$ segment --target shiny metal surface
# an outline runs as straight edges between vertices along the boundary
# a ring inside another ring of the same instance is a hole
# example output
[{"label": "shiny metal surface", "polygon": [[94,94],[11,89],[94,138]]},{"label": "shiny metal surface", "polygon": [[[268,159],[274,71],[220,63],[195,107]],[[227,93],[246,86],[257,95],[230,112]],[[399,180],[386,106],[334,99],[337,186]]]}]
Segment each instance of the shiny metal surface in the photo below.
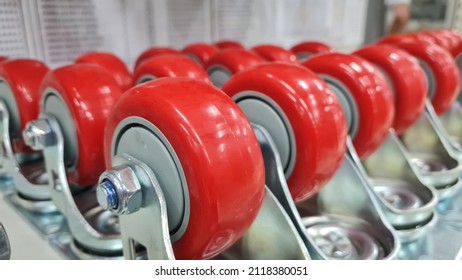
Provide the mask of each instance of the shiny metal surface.
[{"label": "shiny metal surface", "polygon": [[93,190],[86,191],[73,198],[73,196],[67,179],[64,161],[63,140],[60,128],[57,122],[53,117],[44,114],[39,116],[41,121],[45,120],[49,127],[46,131],[48,131],[47,138],[51,139],[43,149],[43,153],[47,172],[52,179],[49,186],[52,196],[52,200],[62,214],[66,217],[70,232],[75,240],[84,251],[88,251],[100,256],[111,256],[122,252],[122,244],[120,236],[117,232],[103,232],[98,229],[98,223],[91,224],[84,216],[88,211],[93,211],[95,207],[99,207],[95,200],[96,196]]},{"label": "shiny metal surface", "polygon": [[255,220],[242,238],[229,249],[221,254],[223,258],[239,260],[239,259],[262,260],[307,260],[311,258],[305,245],[289,217],[276,198],[268,188],[266,188],[262,206]]},{"label": "shiny metal surface", "polygon": [[438,200],[436,190],[431,186],[424,185],[420,174],[420,170],[414,165],[410,156],[392,129],[391,128],[388,136],[384,143],[372,154],[362,161],[362,165],[371,185],[373,188],[388,220],[396,229],[408,229],[415,228],[417,236],[419,235],[423,224],[427,223],[430,218],[435,212],[436,206]]},{"label": "shiny metal surface", "polygon": [[148,259],[162,260],[175,260],[169,231],[167,213],[167,205],[162,191],[154,173],[150,169],[147,165],[139,161],[134,158],[124,154],[115,156],[112,161],[112,167],[114,168],[130,166],[135,174],[141,188],[141,195],[143,203],[139,210],[129,215],[119,215],[122,243],[123,241],[123,252],[125,259],[137,259],[136,248],[140,243],[145,247]]},{"label": "shiny metal surface", "polygon": [[0,222],[0,260],[6,260],[10,259],[11,253],[11,249],[9,243],[8,237],[4,228],[2,224]]},{"label": "shiny metal surface", "polygon": [[[369,228],[374,229],[374,236],[370,236],[370,240],[377,240],[377,244],[381,244],[383,253],[372,256],[385,259],[391,259],[395,257],[399,249],[398,238],[389,224],[385,221],[382,213],[374,199],[373,194],[366,185],[367,183],[360,175],[349,158],[345,157],[340,169],[314,199],[307,200],[295,205],[288,189],[277,151],[265,129],[257,125],[253,125],[254,130],[261,147],[265,163],[266,184],[284,208],[301,237],[313,259],[328,259],[332,257],[325,254],[325,250],[316,243],[314,239],[319,238],[318,231],[314,231],[314,235],[309,235],[313,232],[306,229],[314,224],[307,225],[302,222],[306,217],[313,217],[328,218],[334,216],[343,223],[367,235],[370,232],[364,232],[361,228],[357,228],[350,221],[361,219]],[[357,254],[358,258],[371,256],[367,254]],[[346,254],[343,259],[349,259],[351,255]]]},{"label": "shiny metal surface", "polygon": [[421,175],[421,180],[425,185],[432,186],[438,191],[438,195],[440,200],[450,196],[454,191],[453,187],[456,187],[462,170],[457,159],[458,153],[450,142],[448,135],[435,113],[429,101],[427,99],[425,113],[421,116],[419,120],[400,137],[401,141]]},{"label": "shiny metal surface", "polygon": [[[33,161],[23,166],[18,162],[18,158],[13,151],[10,139],[9,130],[9,114],[3,101],[0,100],[0,157],[2,160],[5,171],[12,176],[12,181],[16,189],[22,196],[31,200],[41,200],[41,205],[46,204],[44,208],[36,207],[35,211],[50,212],[56,211],[56,209],[51,202],[51,194],[47,184],[48,179],[43,168],[43,162]],[[44,201],[49,200],[48,204],[44,203]]]}]

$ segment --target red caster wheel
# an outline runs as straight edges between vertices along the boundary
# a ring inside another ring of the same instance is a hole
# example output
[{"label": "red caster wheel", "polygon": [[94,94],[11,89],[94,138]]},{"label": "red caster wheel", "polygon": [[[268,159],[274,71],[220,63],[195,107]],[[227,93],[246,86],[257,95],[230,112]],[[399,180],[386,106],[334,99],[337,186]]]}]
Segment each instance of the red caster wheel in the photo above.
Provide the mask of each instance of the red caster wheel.
[{"label": "red caster wheel", "polygon": [[204,66],[213,84],[219,88],[221,88],[226,81],[233,75],[243,70],[259,64],[264,63],[263,59],[257,55],[249,51],[241,49],[228,49],[219,52],[210,58]]},{"label": "red caster wheel", "polygon": [[165,195],[168,212],[168,221],[175,257],[179,259],[200,259],[213,257],[233,244],[249,227],[259,211],[262,202],[265,182],[263,160],[259,145],[249,123],[242,112],[230,98],[214,87],[202,82],[184,78],[166,78],[151,81],[135,88],[124,94],[114,108],[109,118],[104,140],[106,164],[112,167],[112,159],[119,154],[127,154],[146,164],[154,173]]},{"label": "red caster wheel", "polygon": [[395,102],[395,117],[393,123],[393,127],[397,134],[401,134],[415,122],[420,116],[424,109],[428,90],[428,86],[424,72],[415,58],[406,52],[398,48],[387,45],[372,45],[361,49],[353,53],[369,61],[383,71],[384,76],[388,78],[394,92]]},{"label": "red caster wheel", "polygon": [[423,42],[407,42],[396,44],[396,46],[408,52],[419,60],[427,76],[429,84],[429,95],[436,113],[440,115],[448,109],[457,97],[460,85],[459,75],[456,63],[450,53],[436,45]]},{"label": "red caster wheel", "polygon": [[203,68],[191,59],[190,59],[183,55],[162,55],[147,59],[135,70],[134,77],[136,84],[144,83],[153,79],[163,77],[184,77],[202,81],[208,83],[210,83],[209,77]]},{"label": "red caster wheel", "polygon": [[8,59],[6,58],[8,57],[0,56],[0,57],[0,63]]},{"label": "red caster wheel", "polygon": [[111,53],[99,52],[91,52],[83,55],[77,58],[75,62],[78,63],[88,63],[97,65],[110,72],[113,76],[123,92],[128,89],[133,86],[133,78],[124,62],[119,58]]},{"label": "red caster wheel", "polygon": [[222,50],[229,49],[245,49],[245,47],[240,43],[236,41],[230,40],[219,40],[221,41],[217,41],[214,45],[218,48]]},{"label": "red caster wheel", "polygon": [[30,148],[23,141],[21,134],[26,125],[29,121],[37,119],[39,111],[40,94],[39,89],[40,84],[43,78],[49,70],[42,62],[36,60],[26,59],[15,59],[11,60],[6,60],[0,64],[0,98],[4,101],[9,113],[9,131],[14,153],[27,152],[31,152]]},{"label": "red caster wheel", "polygon": [[236,74],[223,86],[223,91],[233,98],[246,115],[250,122],[264,127],[270,134],[280,155],[281,161],[292,197],[297,202],[316,194],[333,175],[342,161],[346,148],[346,138],[347,132],[344,115],[341,107],[335,95],[323,80],[310,71],[299,66],[282,63],[269,63],[256,66]]},{"label": "red caster wheel", "polygon": [[453,42],[451,38],[445,35],[438,32],[432,31],[426,31],[428,32],[423,32],[419,33],[422,37],[422,35],[431,37],[434,41],[434,43],[443,48],[449,51],[451,50]]},{"label": "red caster wheel", "polygon": [[388,131],[392,124],[394,116],[393,95],[384,77],[372,65],[362,58],[355,56],[336,53],[314,56],[301,64],[323,77],[326,82],[333,88],[342,103],[349,126],[349,132],[353,140],[354,145],[358,154],[361,159],[365,158],[379,147],[386,138]]},{"label": "red caster wheel", "polygon": [[328,45],[321,42],[313,41],[307,41],[298,44],[294,46],[290,49],[297,57],[299,61],[300,61],[304,60],[313,55],[318,54],[331,53],[335,51]]},{"label": "red caster wheel", "polygon": [[85,187],[96,184],[99,176],[104,170],[103,138],[107,117],[111,108],[122,94],[120,88],[111,75],[105,70],[98,66],[86,64],[76,64],[59,68],[49,72],[43,79],[40,89],[42,95],[41,112],[54,117],[57,121],[62,131],[64,142],[64,160],[67,170],[68,181],[73,185]]},{"label": "red caster wheel", "polygon": [[264,59],[264,60],[272,62],[284,62],[295,63],[297,62],[297,58],[293,52],[285,49],[279,46],[275,45],[267,44],[263,44],[265,45],[259,45],[255,46],[250,50],[256,53]]},{"label": "red caster wheel", "polygon": [[385,36],[378,40],[377,43],[382,44],[394,44],[404,42],[409,42],[422,41],[436,44],[436,39],[431,36],[427,34],[421,33],[409,33],[407,34],[394,34]]},{"label": "red caster wheel", "polygon": [[185,47],[182,51],[182,53],[186,55],[201,65],[203,65],[207,62],[209,58],[219,51],[219,48],[215,46],[203,43],[198,43],[194,44],[191,44]]},{"label": "red caster wheel", "polygon": [[135,64],[135,70],[142,62],[148,58],[155,56],[167,54],[180,54],[182,53],[172,48],[166,47],[153,47],[143,52],[138,58]]}]

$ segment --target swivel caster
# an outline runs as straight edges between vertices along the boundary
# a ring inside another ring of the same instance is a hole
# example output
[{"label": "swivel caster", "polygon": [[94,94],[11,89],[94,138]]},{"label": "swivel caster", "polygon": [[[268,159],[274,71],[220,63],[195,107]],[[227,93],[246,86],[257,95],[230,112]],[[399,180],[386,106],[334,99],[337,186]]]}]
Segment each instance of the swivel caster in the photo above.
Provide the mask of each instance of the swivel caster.
[{"label": "swivel caster", "polygon": [[78,63],[88,63],[97,65],[110,72],[111,75],[113,76],[123,92],[127,90],[133,86],[133,78],[127,67],[123,61],[119,58],[113,54],[109,53],[101,52],[89,52],[77,58],[75,62]]},{"label": "swivel caster", "polygon": [[136,84],[140,84],[157,78],[166,77],[184,77],[199,80],[207,83],[211,83],[207,74],[203,68],[191,59],[183,55],[162,55],[147,59],[142,63],[139,66],[135,71],[134,78]]},{"label": "swivel caster", "polygon": [[237,41],[231,40],[220,40],[216,42],[215,43],[214,45],[221,50],[230,49],[245,49],[245,48],[242,44]]},{"label": "swivel caster", "polygon": [[185,78],[166,78],[151,81],[136,87],[124,94],[113,109],[108,121],[104,142],[106,165],[111,168],[101,175],[97,192],[99,204],[119,216],[125,259],[135,259],[134,248],[145,247],[148,259],[204,259],[213,258],[235,244],[225,256],[244,258],[273,258],[305,259],[309,257],[306,249],[300,247],[302,241],[275,199],[265,188],[263,159],[257,141],[250,125],[242,113],[232,100],[210,84]]},{"label": "swivel caster", "polygon": [[326,83],[310,71],[299,66],[282,63],[269,63],[256,66],[236,74],[223,86],[223,90],[234,99],[252,124],[264,156],[267,185],[282,204],[302,237],[312,258],[321,259],[389,259],[395,256],[399,245],[393,232],[383,218],[357,169],[349,158],[345,158],[347,129],[344,114],[340,103]]},{"label": "swivel caster", "polygon": [[11,249],[9,243],[8,237],[4,228],[2,224],[0,222],[0,260],[6,260],[10,259],[11,253]]},{"label": "swivel caster", "polygon": [[208,44],[204,43],[194,43],[196,44],[191,44],[185,47],[181,52],[195,61],[200,65],[203,66],[213,55],[219,51],[219,48],[213,45]]},{"label": "swivel caster", "polygon": [[33,151],[25,144],[21,136],[21,132],[29,121],[38,118],[38,106],[40,97],[39,90],[40,82],[49,70],[42,62],[28,59],[6,60],[0,64],[0,140],[1,144],[0,155],[5,172],[11,177],[11,183],[13,187],[13,191],[7,194],[8,201],[14,205],[27,220],[37,227],[40,232],[44,235],[52,234],[63,225],[62,217],[56,214],[57,210],[51,199],[51,193],[48,187],[49,176],[45,171],[44,164],[41,154]]},{"label": "swivel caster", "polygon": [[262,63],[265,61],[261,57],[249,51],[242,49],[225,49],[227,50],[220,51],[213,56],[204,64],[204,68],[207,72],[212,82],[216,87],[221,88],[229,79],[233,75],[243,70]]},{"label": "swivel caster", "polygon": [[328,45],[321,42],[313,41],[306,41],[298,44],[294,46],[290,49],[296,56],[299,62],[309,58],[310,56],[318,54],[320,54],[331,53],[335,51]]},{"label": "swivel caster", "polygon": [[264,45],[259,45],[255,46],[252,48],[250,50],[256,53],[264,59],[264,60],[272,62],[278,62],[297,63],[297,57],[292,51],[288,50],[276,45],[266,44],[262,44]]},{"label": "swivel caster", "polygon": [[76,64],[59,68],[49,72],[44,78],[40,86],[41,99],[39,119],[28,123],[23,133],[26,143],[32,148],[43,153],[47,173],[50,178],[48,188],[51,193],[53,202],[66,219],[70,234],[64,233],[55,237],[50,241],[71,258],[83,259],[104,258],[119,258],[122,254],[122,244],[118,227],[117,218],[99,207],[94,194],[99,175],[104,171],[103,138],[107,117],[111,109],[122,93],[119,86],[111,75],[105,70],[98,66],[86,64]]},{"label": "swivel caster", "polygon": [[138,58],[135,64],[135,71],[140,64],[145,60],[151,57],[168,54],[181,54],[181,52],[169,47],[153,47],[144,51]]}]

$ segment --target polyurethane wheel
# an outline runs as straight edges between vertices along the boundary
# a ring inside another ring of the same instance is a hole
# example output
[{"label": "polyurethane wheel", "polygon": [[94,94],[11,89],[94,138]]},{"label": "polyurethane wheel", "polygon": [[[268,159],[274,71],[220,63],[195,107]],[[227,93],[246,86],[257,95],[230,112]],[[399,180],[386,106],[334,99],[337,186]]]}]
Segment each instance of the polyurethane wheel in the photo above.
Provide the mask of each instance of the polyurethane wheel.
[{"label": "polyurethane wheel", "polygon": [[255,52],[265,60],[271,62],[282,62],[295,63],[297,62],[297,58],[295,54],[291,51],[279,46],[270,44],[261,44],[263,45],[258,45],[251,48],[251,51]]},{"label": "polyurethane wheel", "polygon": [[347,131],[345,118],[340,104],[332,91],[323,80],[307,69],[296,65],[284,63],[266,63],[243,71],[233,76],[223,87],[223,91],[233,98],[246,115],[250,122],[260,125],[269,132],[278,150],[292,197],[297,202],[312,196],[320,190],[333,175],[342,161],[346,148],[346,139]]},{"label": "polyurethane wheel", "polygon": [[353,140],[353,143],[360,158],[365,158],[379,147],[386,138],[388,131],[392,124],[394,116],[394,104],[393,95],[384,76],[367,61],[357,56],[335,53],[315,56],[303,62],[302,65],[312,70],[323,77],[332,88],[336,91],[339,98],[346,98],[350,109],[344,106],[349,122],[349,132]]},{"label": "polyurethane wheel", "polygon": [[423,111],[425,106],[425,101],[427,97],[428,85],[425,74],[418,62],[412,55],[396,47],[388,45],[370,45],[354,52],[353,54],[360,56],[378,67],[391,84],[394,92],[395,108],[395,117],[393,123],[393,127],[398,134],[402,133],[414,123],[419,118]]},{"label": "polyurethane wheel", "polygon": [[318,54],[331,53],[335,51],[328,45],[324,43],[316,41],[306,41],[298,44],[294,46],[290,49],[297,57],[299,61],[306,59],[310,56]]},{"label": "polyurethane wheel", "polygon": [[61,128],[64,140],[64,157],[68,179],[71,185],[75,185],[83,187],[92,186],[97,183],[99,177],[105,169],[104,161],[103,138],[107,117],[111,109],[122,93],[121,89],[112,76],[105,70],[95,65],[85,64],[76,64],[62,67],[49,72],[44,78],[40,87],[42,97],[40,111],[56,118]]},{"label": "polyurethane wheel", "polygon": [[428,31],[426,32],[422,32],[419,34],[425,34],[423,35],[429,36],[434,39],[434,43],[448,51],[450,51],[453,46],[453,42],[451,38],[445,35],[438,32]]},{"label": "polyurethane wheel", "polygon": [[40,94],[39,89],[40,84],[43,78],[49,70],[45,64],[39,61],[30,59],[13,59],[3,61],[0,65],[0,97],[6,104],[10,119],[9,122],[9,131],[14,152],[25,152],[30,153],[32,151],[24,142],[21,136],[26,124],[30,121],[37,119],[39,111]]},{"label": "polyurethane wheel", "polygon": [[222,40],[215,42],[214,46],[215,45],[218,48],[222,50],[229,49],[245,49],[245,48],[240,42],[232,40]]},{"label": "polyurethane wheel", "polygon": [[263,197],[265,180],[263,160],[259,145],[249,123],[242,112],[234,102],[221,91],[209,84],[185,78],[166,78],[150,81],[126,92],[113,109],[109,119],[105,136],[105,156],[107,166],[111,166],[111,157],[121,153],[131,155],[149,166],[155,174],[164,193],[167,204],[169,225],[174,252],[177,259],[200,259],[213,257],[232,245],[249,227],[259,211]]},{"label": "polyurethane wheel", "polygon": [[226,49],[218,52],[214,55],[205,63],[204,68],[208,74],[213,84],[219,88],[221,88],[226,81],[233,75],[250,67],[264,63],[264,61],[261,57],[256,54],[246,50],[242,49]]},{"label": "polyurethane wheel", "polygon": [[460,82],[458,69],[454,59],[449,52],[435,44],[432,44],[424,42],[408,42],[404,43],[398,43],[396,46],[408,52],[419,60],[427,76],[427,80],[429,81],[429,92],[428,96],[430,97],[434,108],[437,114],[440,115],[447,111],[456,98],[460,87]]},{"label": "polyurethane wheel", "polygon": [[404,34],[393,34],[385,36],[381,38],[377,41],[377,43],[382,44],[394,44],[404,42],[409,42],[422,41],[430,43],[435,43],[436,45],[436,39],[431,36],[427,34],[421,33],[408,33]]},{"label": "polyurethane wheel", "polygon": [[145,59],[156,56],[160,55],[171,54],[181,54],[181,52],[169,47],[152,47],[143,52],[138,58],[135,64],[135,70]]},{"label": "polyurethane wheel", "polygon": [[200,65],[204,65],[210,58],[212,56],[219,51],[219,48],[213,45],[208,44],[204,43],[194,43],[196,44],[191,44],[185,47],[182,51],[182,53],[191,58],[195,61],[199,63]]},{"label": "polyurethane wheel", "polygon": [[127,67],[123,61],[115,55],[111,53],[101,52],[89,52],[77,58],[75,62],[78,63],[88,63],[97,65],[110,72],[110,74],[114,77],[116,81],[119,85],[122,91],[126,91],[128,89],[133,86],[133,78]]},{"label": "polyurethane wheel", "polygon": [[167,77],[184,77],[199,80],[207,83],[211,83],[207,74],[203,68],[191,59],[183,55],[160,55],[162,56],[157,56],[147,59],[135,70],[134,77],[135,83],[138,84],[152,80],[156,78]]}]

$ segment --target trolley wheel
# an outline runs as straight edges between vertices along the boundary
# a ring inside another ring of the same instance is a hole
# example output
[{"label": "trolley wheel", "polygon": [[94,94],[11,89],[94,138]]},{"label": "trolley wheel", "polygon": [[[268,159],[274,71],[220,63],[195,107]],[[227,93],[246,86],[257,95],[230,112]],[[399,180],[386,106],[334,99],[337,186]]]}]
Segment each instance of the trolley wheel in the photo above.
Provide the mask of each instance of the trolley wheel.
[{"label": "trolley wheel", "polygon": [[347,103],[351,108],[346,115],[349,120],[349,130],[353,143],[360,158],[364,158],[378,148],[386,138],[388,131],[392,124],[394,116],[394,104],[393,95],[384,76],[369,63],[360,57],[337,53],[314,56],[301,64],[323,77],[332,88],[336,91],[339,98],[347,98]]},{"label": "trolley wheel", "polygon": [[355,52],[352,54],[360,56],[378,67],[389,81],[394,91],[395,103],[395,117],[393,123],[393,127],[398,134],[402,133],[410,127],[420,116],[424,109],[428,90],[428,86],[425,73],[415,58],[408,53],[396,47],[385,45],[370,45]]},{"label": "trolley wheel", "polygon": [[221,41],[217,41],[214,45],[218,48],[222,50],[229,49],[245,49],[245,48],[240,42],[232,40],[219,40]]},{"label": "trolley wheel", "polygon": [[199,80],[207,83],[211,83],[207,74],[203,68],[191,59],[183,55],[162,55],[149,58],[139,65],[134,74],[134,79],[137,84],[143,83],[156,78],[167,77],[184,77]]},{"label": "trolley wheel", "polygon": [[262,44],[264,45],[258,45],[254,47],[250,50],[256,53],[264,59],[264,60],[272,62],[283,62],[296,63],[297,61],[297,57],[292,51],[288,50],[276,45],[266,44]]},{"label": "trolley wheel", "polygon": [[299,61],[306,59],[311,56],[317,54],[331,53],[334,52],[332,48],[328,45],[324,43],[315,41],[306,41],[298,44],[294,46],[290,49],[297,57]]},{"label": "trolley wheel", "polygon": [[418,58],[427,76],[427,79],[429,83],[429,97],[431,98],[433,106],[437,114],[440,115],[447,111],[457,97],[460,86],[460,80],[457,66],[451,54],[443,48],[436,45],[424,42],[408,42],[396,44],[396,46],[406,51],[415,57]]},{"label": "trolley wheel", "polygon": [[148,49],[141,54],[138,58],[135,64],[135,69],[146,59],[156,56],[168,54],[181,54],[181,52],[169,47],[153,47],[149,49]]},{"label": "trolley wheel", "polygon": [[123,92],[133,86],[133,78],[124,62],[119,58],[115,55],[111,53],[101,52],[89,52],[77,58],[75,62],[78,63],[89,63],[97,65],[110,72],[113,76]]},{"label": "trolley wheel", "polygon": [[151,81],[127,91],[115,106],[109,118],[104,142],[106,163],[110,167],[112,157],[121,153],[129,154],[148,165],[154,172],[165,195],[167,204],[169,225],[175,256],[179,259],[194,259],[211,258],[230,246],[246,231],[258,213],[262,202],[264,190],[264,164],[259,145],[249,123],[242,112],[230,98],[211,85],[202,82],[184,78],[165,78]]},{"label": "trolley wheel", "polygon": [[217,52],[219,51],[219,48],[213,45],[202,43],[197,43],[195,44],[191,44],[185,47],[182,51],[182,53],[193,59],[195,61],[199,63],[200,65],[204,65],[210,58],[212,56]]},{"label": "trolley wheel", "polygon": [[262,126],[269,132],[278,150],[291,193],[295,202],[300,201],[312,196],[332,177],[342,161],[346,148],[346,138],[347,132],[345,119],[340,104],[332,91],[323,80],[307,69],[299,66],[285,63],[267,63],[246,70],[236,74],[224,85],[223,90],[236,101],[251,122]]},{"label": "trolley wheel", "polygon": [[40,88],[42,95],[40,111],[56,118],[62,131],[64,142],[64,158],[68,179],[71,184],[83,187],[92,186],[97,183],[99,176],[105,169],[103,147],[103,137],[106,123],[109,112],[122,93],[119,86],[107,71],[98,66],[87,64],[75,64],[68,66],[62,67],[49,72],[44,78]]},{"label": "trolley wheel", "polygon": [[18,153],[22,152],[31,153],[32,151],[24,142],[21,136],[26,124],[30,121],[37,119],[39,110],[40,95],[39,90],[40,84],[43,78],[49,70],[46,65],[39,61],[28,59],[15,59],[11,60],[6,60],[0,64],[0,97],[5,103],[10,116],[9,131],[14,152]]},{"label": "trolley wheel", "polygon": [[226,49],[218,52],[214,55],[205,63],[204,68],[207,72],[213,84],[219,88],[221,88],[226,81],[233,75],[250,67],[264,63],[264,60],[259,56],[249,51],[242,49]]}]

